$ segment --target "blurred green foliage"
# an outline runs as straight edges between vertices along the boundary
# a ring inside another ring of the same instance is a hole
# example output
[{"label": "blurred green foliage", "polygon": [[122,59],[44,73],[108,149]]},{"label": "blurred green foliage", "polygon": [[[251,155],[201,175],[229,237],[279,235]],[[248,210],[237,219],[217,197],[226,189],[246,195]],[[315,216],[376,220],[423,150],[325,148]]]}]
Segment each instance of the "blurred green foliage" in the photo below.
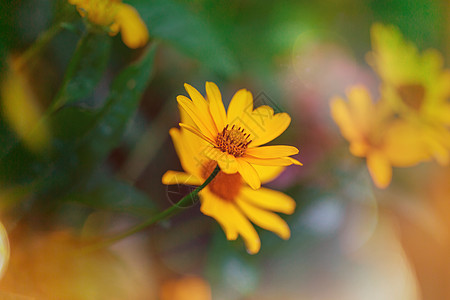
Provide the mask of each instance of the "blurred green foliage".
[{"label": "blurred green foliage", "polygon": [[93,91],[100,81],[108,63],[111,45],[111,38],[107,35],[103,33],[99,33],[87,32],[80,40],[69,64],[61,87],[52,105],[53,109],[57,109],[63,105],[73,105],[82,100],[86,97],[91,95]]}]

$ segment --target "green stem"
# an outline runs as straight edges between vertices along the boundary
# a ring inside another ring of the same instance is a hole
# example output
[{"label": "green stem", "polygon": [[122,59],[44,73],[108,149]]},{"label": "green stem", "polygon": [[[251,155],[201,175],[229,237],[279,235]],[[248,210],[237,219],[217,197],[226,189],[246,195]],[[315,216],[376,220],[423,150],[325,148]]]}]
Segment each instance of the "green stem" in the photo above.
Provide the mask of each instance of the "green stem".
[{"label": "green stem", "polygon": [[33,57],[37,56],[48,44],[63,28],[62,23],[57,23],[52,26],[44,32],[40,34],[36,42],[21,55],[17,63],[18,69],[20,69],[29,63]]},{"label": "green stem", "polygon": [[134,234],[159,222],[167,218],[172,216],[178,212],[182,210],[188,205],[196,202],[195,198],[196,198],[199,192],[204,188],[213,180],[220,170],[218,164],[211,174],[205,181],[202,185],[199,186],[193,191],[184,197],[178,202],[174,205],[152,217],[141,223],[124,232],[111,237],[95,244],[86,246],[83,250],[86,251],[93,251],[101,248],[106,247],[116,242]]}]

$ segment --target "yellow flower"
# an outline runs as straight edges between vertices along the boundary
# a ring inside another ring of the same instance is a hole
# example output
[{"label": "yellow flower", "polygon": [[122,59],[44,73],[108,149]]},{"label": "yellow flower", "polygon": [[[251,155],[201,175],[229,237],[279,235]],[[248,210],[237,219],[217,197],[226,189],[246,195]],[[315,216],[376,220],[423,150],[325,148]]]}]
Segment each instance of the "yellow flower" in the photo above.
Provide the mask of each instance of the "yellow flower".
[{"label": "yellow flower", "polygon": [[192,86],[185,84],[186,89],[191,99],[181,95],[177,97],[180,112],[184,112],[193,120],[193,124],[180,123],[180,126],[189,130],[208,142],[207,146],[201,150],[208,158],[218,163],[222,171],[227,174],[239,173],[246,182],[255,190],[262,184],[254,165],[273,166],[287,166],[293,164],[301,165],[301,163],[289,156],[297,154],[298,148],[283,145],[258,147],[271,141],[284,132],[289,125],[291,120],[288,114],[284,113],[275,114],[271,107],[264,105],[253,110],[253,98],[251,93],[244,89],[239,90],[233,97],[226,113],[222,100],[221,94],[217,86],[213,83],[207,81],[206,86],[207,100]]},{"label": "yellow flower", "polygon": [[108,26],[110,30],[110,35],[116,35],[120,30],[121,32],[123,42],[130,48],[134,49],[145,45],[149,38],[147,27],[140,17],[138,12],[130,5],[122,3],[121,0],[68,0],[71,5],[76,5],[77,9],[81,16],[86,17],[92,22],[101,26]]},{"label": "yellow flower", "polygon": [[417,123],[419,130],[418,134],[422,135],[429,150],[439,163],[445,164],[450,161],[449,151],[450,145],[450,133],[448,129],[450,125],[450,79],[450,70],[443,69],[443,60],[441,55],[438,51],[430,49],[420,54],[414,44],[405,40],[397,27],[374,24],[371,33],[372,37],[373,51],[369,56],[369,62],[383,80],[382,89],[382,97],[390,102],[394,110],[412,122]]},{"label": "yellow flower", "polygon": [[161,287],[159,300],[211,300],[212,298],[211,288],[208,282],[203,279],[204,278],[193,276],[186,276],[179,279],[171,279],[164,282]]},{"label": "yellow flower", "polygon": [[154,291],[145,284],[153,275],[150,271],[145,269],[146,264],[143,260],[142,252],[125,250],[119,251],[104,249],[83,253],[81,248],[82,244],[78,238],[69,231],[60,231],[48,233],[36,232],[22,226],[20,229],[15,228],[11,241],[11,255],[9,265],[0,283],[0,299],[60,299],[83,300],[134,299],[154,299]]},{"label": "yellow flower", "polygon": [[[248,252],[252,254],[257,253],[260,248],[260,238],[249,220],[261,227],[275,233],[284,239],[289,239],[290,231],[285,221],[272,212],[279,212],[287,214],[293,214],[295,207],[295,200],[280,192],[264,188],[254,190],[247,185],[239,173],[227,174],[222,170],[199,194],[201,202],[201,212],[212,217],[222,226],[228,240],[235,240],[240,234],[243,238]],[[190,131],[184,129],[171,128],[170,133],[182,166],[185,172],[167,171],[162,178],[162,183],[170,185],[175,184],[200,185],[207,179],[217,165],[216,161],[206,157],[201,149],[211,148],[210,144]],[[277,177],[284,168],[280,166],[262,166],[256,165],[252,167],[263,183],[268,182]],[[186,111],[181,109],[181,122],[190,128],[194,128],[195,124],[193,120]],[[208,91],[211,87],[209,83]]]},{"label": "yellow flower", "polygon": [[390,105],[385,101],[381,100],[374,104],[367,90],[363,87],[353,87],[347,94],[349,102],[337,97],[331,100],[331,112],[334,120],[340,128],[342,134],[350,143],[350,152],[354,155],[360,157],[365,157],[370,174],[376,186],[380,188],[384,188],[388,186],[391,180],[392,174],[392,166],[401,167],[411,166],[429,158],[429,154],[422,136],[417,134],[417,128],[409,122],[399,119],[394,118]]}]

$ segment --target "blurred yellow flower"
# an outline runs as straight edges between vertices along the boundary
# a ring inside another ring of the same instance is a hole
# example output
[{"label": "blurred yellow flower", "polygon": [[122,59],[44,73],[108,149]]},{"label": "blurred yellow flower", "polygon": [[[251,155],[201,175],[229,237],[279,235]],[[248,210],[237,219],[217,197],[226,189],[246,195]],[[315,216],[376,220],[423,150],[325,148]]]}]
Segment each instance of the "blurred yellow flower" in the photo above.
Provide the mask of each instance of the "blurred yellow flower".
[{"label": "blurred yellow flower", "polygon": [[150,299],[154,298],[154,293],[148,285],[143,284],[151,279],[148,274],[128,263],[118,252],[114,252],[104,249],[86,253],[81,252],[81,243],[75,236],[66,231],[53,232],[49,234],[43,234],[33,231],[16,229],[14,235],[11,239],[11,257],[9,265],[4,277],[0,282],[0,296],[9,295],[19,295],[26,299],[57,299],[80,300],[141,299]]},{"label": "blurred yellow flower", "polygon": [[[275,233],[284,239],[289,239],[290,231],[285,221],[273,212],[279,212],[287,214],[293,214],[296,205],[294,200],[288,196],[280,192],[264,188],[254,190],[247,185],[240,173],[228,174],[222,170],[199,194],[201,202],[201,212],[212,217],[222,226],[228,240],[236,240],[239,234],[243,237],[248,253],[255,254],[260,250],[260,238],[249,220],[261,227]],[[178,184],[191,185],[201,185],[209,176],[217,165],[216,161],[204,154],[211,148],[210,142],[189,131],[184,129],[173,128],[169,131],[183,168],[185,172],[167,171],[162,178],[162,183],[170,185]],[[285,167],[279,166],[264,166],[254,165],[252,168],[263,183],[269,182],[277,177]],[[195,123],[188,113],[183,109],[180,110],[183,127],[195,128]],[[211,98],[210,84],[208,90]],[[245,109],[242,106],[239,110]]]},{"label": "blurred yellow flower", "polygon": [[75,5],[81,16],[86,17],[92,22],[101,26],[108,26],[110,30],[110,35],[115,36],[120,30],[121,32],[123,42],[130,48],[134,49],[143,46],[147,43],[149,36],[147,28],[136,9],[129,5],[121,2],[121,0],[68,0],[70,4]]},{"label": "blurred yellow flower", "polygon": [[7,268],[10,256],[10,250],[8,236],[6,230],[1,222],[0,223],[0,279],[2,278]]},{"label": "blurred yellow flower", "polygon": [[283,133],[289,125],[291,120],[290,116],[285,113],[274,114],[274,110],[265,104],[253,110],[253,95],[243,88],[234,95],[226,113],[222,100],[221,94],[217,86],[211,82],[206,82],[207,100],[192,86],[185,84],[186,89],[191,99],[181,95],[177,97],[180,111],[186,113],[193,121],[192,125],[181,121],[180,126],[194,133],[206,141],[210,145],[200,150],[212,160],[218,163],[223,173],[228,174],[238,173],[253,189],[259,189],[261,182],[254,165],[273,166],[287,166],[292,164],[301,165],[299,161],[288,156],[298,154],[298,149],[292,146],[277,145],[258,147],[271,141]]},{"label": "blurred yellow flower", "polygon": [[373,24],[371,32],[373,52],[368,55],[369,62],[383,80],[382,87],[382,97],[390,102],[394,110],[412,122],[417,123],[419,131],[415,134],[422,135],[430,153],[442,164],[447,164],[450,160],[449,150],[450,146],[450,133],[449,129],[450,123],[450,70],[443,69],[443,60],[441,55],[438,51],[430,49],[420,54],[414,44],[405,40],[397,27],[393,26],[385,26],[381,24]]},{"label": "blurred yellow flower", "polygon": [[36,152],[45,150],[49,144],[50,140],[50,130],[47,125],[42,119],[43,115],[38,99],[31,86],[28,77],[24,71],[19,67],[16,59],[9,59],[7,71],[1,83],[0,91],[2,111],[4,117],[10,126],[22,140],[27,147]]},{"label": "blurred yellow flower", "polygon": [[212,298],[211,289],[208,283],[203,279],[199,277],[191,276],[187,276],[179,279],[174,279],[166,281],[162,284],[160,294],[160,300],[211,300]]},{"label": "blurred yellow flower", "polygon": [[388,186],[391,180],[393,166],[400,167],[405,167],[414,165],[429,158],[427,149],[421,136],[417,134],[417,128],[407,121],[395,118],[389,104],[385,101],[381,100],[374,104],[368,92],[364,87],[358,86],[351,89],[347,94],[349,101],[347,102],[336,96],[331,102],[331,112],[334,120],[340,128],[342,134],[350,143],[350,152],[354,155],[360,157],[365,157],[370,174],[376,186],[380,188],[384,188]]}]

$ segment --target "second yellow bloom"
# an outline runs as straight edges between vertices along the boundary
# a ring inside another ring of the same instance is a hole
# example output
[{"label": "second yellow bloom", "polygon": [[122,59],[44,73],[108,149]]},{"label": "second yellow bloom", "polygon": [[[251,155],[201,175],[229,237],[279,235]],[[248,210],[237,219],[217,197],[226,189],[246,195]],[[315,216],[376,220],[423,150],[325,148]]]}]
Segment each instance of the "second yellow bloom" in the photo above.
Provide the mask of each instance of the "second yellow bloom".
[{"label": "second yellow bloom", "polygon": [[115,35],[121,30],[122,40],[127,46],[132,49],[144,46],[148,42],[149,36],[147,28],[136,9],[129,5],[123,3],[119,0],[69,0],[69,3],[76,6],[81,16],[85,17],[91,22],[101,26],[105,26],[109,27],[110,35]]}]

